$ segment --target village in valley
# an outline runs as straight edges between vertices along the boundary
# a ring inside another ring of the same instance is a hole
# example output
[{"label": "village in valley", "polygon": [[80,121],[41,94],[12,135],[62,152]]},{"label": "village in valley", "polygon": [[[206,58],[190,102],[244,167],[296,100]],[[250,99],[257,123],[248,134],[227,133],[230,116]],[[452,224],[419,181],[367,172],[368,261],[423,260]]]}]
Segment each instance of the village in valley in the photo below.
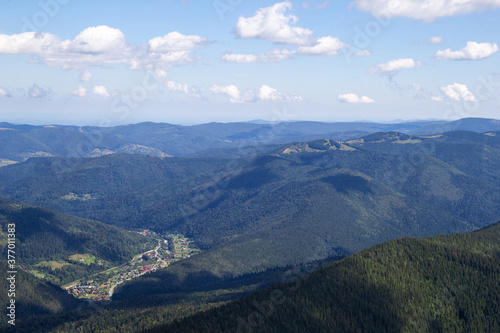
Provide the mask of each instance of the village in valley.
[{"label": "village in valley", "polygon": [[161,268],[166,267],[173,263],[187,258],[201,251],[193,245],[193,241],[179,234],[175,235],[169,235],[164,238],[148,230],[144,230],[139,233],[147,237],[152,237],[158,241],[157,246],[152,250],[136,255],[131,261],[126,264],[111,268],[105,271],[95,274],[91,280],[84,281],[78,280],[62,287],[76,298],[85,299],[92,301],[103,301],[110,300],[115,290],[120,284],[138,277],[155,271]]}]

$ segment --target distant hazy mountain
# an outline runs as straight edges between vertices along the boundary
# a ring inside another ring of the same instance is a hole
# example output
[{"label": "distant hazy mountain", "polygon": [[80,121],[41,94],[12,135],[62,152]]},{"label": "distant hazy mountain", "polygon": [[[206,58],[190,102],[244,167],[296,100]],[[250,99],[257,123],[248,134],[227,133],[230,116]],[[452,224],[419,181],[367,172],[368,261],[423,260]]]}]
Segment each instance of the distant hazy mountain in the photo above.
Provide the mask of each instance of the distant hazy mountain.
[{"label": "distant hazy mountain", "polygon": [[428,124],[418,129],[414,129],[408,133],[417,134],[430,135],[459,130],[475,132],[479,133],[483,133],[491,131],[500,131],[500,120],[491,119],[475,118],[465,118],[459,120],[442,124]]},{"label": "distant hazy mountain", "polygon": [[69,126],[55,125],[37,126],[0,123],[0,163],[7,164],[13,161],[21,162],[31,157],[53,156],[72,157],[93,157],[120,152],[124,152],[162,157],[173,156],[184,156],[208,149],[221,148],[240,148],[253,145],[268,144],[282,144],[297,141],[309,141],[322,138],[329,138],[337,140],[345,140],[380,131],[396,131],[404,133],[431,134],[455,130],[465,130],[478,132],[495,131],[500,130],[500,126],[496,120],[467,118],[456,122],[430,121],[407,122],[395,124],[383,124],[367,122],[350,122],[328,123],[305,121],[274,123],[212,123],[190,126],[185,126],[148,122],[130,125],[103,128],[88,126]]}]

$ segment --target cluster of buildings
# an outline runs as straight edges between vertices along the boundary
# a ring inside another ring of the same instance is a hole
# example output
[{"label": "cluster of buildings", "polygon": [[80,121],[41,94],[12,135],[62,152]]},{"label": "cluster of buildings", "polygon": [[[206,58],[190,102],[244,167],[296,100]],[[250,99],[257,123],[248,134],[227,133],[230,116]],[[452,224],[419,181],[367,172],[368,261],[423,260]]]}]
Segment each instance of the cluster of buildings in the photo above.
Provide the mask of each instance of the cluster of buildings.
[{"label": "cluster of buildings", "polygon": [[109,300],[110,298],[105,284],[100,287],[96,284],[93,283],[96,281],[91,281],[84,285],[79,285],[72,287],[70,287],[66,290],[75,297],[80,298],[88,298],[93,301]]}]

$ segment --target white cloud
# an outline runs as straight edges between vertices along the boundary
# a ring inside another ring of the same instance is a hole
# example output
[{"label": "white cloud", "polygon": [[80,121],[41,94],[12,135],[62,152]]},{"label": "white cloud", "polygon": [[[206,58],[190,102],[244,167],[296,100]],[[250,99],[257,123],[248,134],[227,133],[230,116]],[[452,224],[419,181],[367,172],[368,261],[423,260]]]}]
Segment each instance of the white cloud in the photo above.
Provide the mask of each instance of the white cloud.
[{"label": "white cloud", "polygon": [[376,17],[407,17],[426,22],[431,22],[440,17],[444,17],[462,15],[485,10],[491,10],[500,8],[500,0],[354,0],[353,3],[358,9],[369,12]]},{"label": "white cloud", "polygon": [[328,36],[326,37],[322,37],[316,40],[316,45],[312,46],[307,46],[299,47],[297,51],[298,54],[314,55],[333,56],[338,54],[338,50],[350,46],[342,42],[337,38]]},{"label": "white cloud", "polygon": [[184,93],[184,94],[198,98],[201,98],[201,95],[198,89],[191,87],[189,87],[189,85],[185,83],[181,83],[169,80],[165,84],[168,90]]},{"label": "white cloud", "polygon": [[257,96],[260,100],[267,101],[302,101],[303,99],[301,96],[284,94],[279,92],[275,89],[266,85],[264,85],[259,88]]},{"label": "white cloud", "polygon": [[443,41],[444,40],[443,37],[439,36],[433,36],[431,37],[427,40],[428,44],[434,45],[439,44],[441,44]]},{"label": "white cloud", "polygon": [[256,62],[260,59],[257,55],[251,54],[226,54],[222,56],[222,60],[229,62],[244,63],[251,63]]},{"label": "white cloud", "polygon": [[422,62],[409,58],[403,59],[398,59],[390,61],[386,63],[382,63],[373,68],[368,68],[368,73],[375,74],[387,75],[392,76],[399,72],[401,70],[414,68],[422,65]]},{"label": "white cloud", "polygon": [[241,92],[239,88],[234,85],[223,86],[214,84],[210,88],[211,91],[218,94],[224,94],[230,97],[230,103],[243,103],[254,102],[258,100],[265,101],[281,102],[285,101],[290,102],[296,102],[301,101],[304,99],[297,95],[292,95],[284,94],[279,92],[275,89],[266,85],[263,85],[259,88],[255,90],[248,90]]},{"label": "white cloud", "polygon": [[451,51],[451,49],[442,50],[437,52],[435,56],[437,59],[444,60],[480,60],[486,58],[499,51],[498,45],[494,43],[478,43],[474,41],[469,41],[464,49],[456,51]]},{"label": "white cloud", "polygon": [[189,88],[188,84],[183,84],[173,81],[167,81],[166,86],[169,90],[182,92],[186,94],[190,93],[189,92]]},{"label": "white cloud", "polygon": [[291,1],[285,1],[266,8],[261,8],[256,12],[254,16],[248,18],[240,17],[234,29],[236,38],[251,38],[264,39],[276,43],[290,45],[304,45],[309,43],[313,38],[313,33],[311,30],[294,26],[298,20],[297,16],[284,14],[293,8]]},{"label": "white cloud", "polygon": [[73,94],[80,97],[84,97],[87,96],[87,89],[81,85],[74,91],[73,90]]},{"label": "white cloud", "polygon": [[[282,49],[273,49],[259,55],[251,54],[226,54],[222,56],[222,60],[229,62],[245,63],[263,62],[261,63],[277,62],[289,59],[292,56],[297,54],[311,56],[333,56],[338,55],[338,51],[349,46],[349,45],[342,42],[337,38],[326,36],[316,40],[315,44],[311,46],[304,46],[300,47],[296,50]],[[371,55],[371,52],[365,50],[352,54],[356,56],[366,56]]]},{"label": "white cloud", "polygon": [[368,50],[363,50],[356,52],[351,55],[355,56],[371,56],[372,54],[372,52]]},{"label": "white cloud", "polygon": [[148,64],[181,65],[193,62],[191,55],[194,50],[207,44],[208,42],[207,38],[194,35],[184,35],[176,31],[174,31],[162,37],[156,37],[148,41],[147,46],[147,52],[143,55],[139,55],[132,66],[134,68]]},{"label": "white cloud", "polygon": [[454,83],[454,84],[442,87],[441,86],[441,91],[452,100],[460,102],[463,101],[477,101],[476,97],[473,93],[468,90],[467,86],[462,84],[456,83]]},{"label": "white cloud", "polygon": [[163,53],[167,53],[171,52],[192,50],[203,45],[207,43],[207,38],[194,35],[184,35],[178,32],[174,31],[162,37],[157,37],[152,39],[148,41],[148,47],[151,52]]},{"label": "white cloud", "polygon": [[440,102],[444,100],[442,96],[431,96],[431,100],[435,101],[439,101]]},{"label": "white cloud", "polygon": [[90,73],[85,71],[89,66],[109,66],[121,63],[127,64],[133,69],[150,69],[158,66],[163,67],[186,64],[193,61],[192,52],[197,48],[207,44],[207,38],[193,35],[184,35],[175,31],[161,37],[152,38],[146,45],[132,45],[126,42],[124,34],[120,30],[105,26],[98,26],[85,29],[72,40],[62,40],[52,34],[46,33],[32,32],[10,35],[0,34],[0,54],[31,54],[39,57],[30,59],[34,62],[38,62],[53,67],[59,67],[65,69],[83,69],[81,80],[90,79]]},{"label": "white cloud", "polygon": [[46,90],[35,84],[29,88],[28,91],[28,96],[34,98],[43,98],[49,95],[52,91],[49,89]]},{"label": "white cloud", "polygon": [[292,50],[282,49],[274,49],[268,51],[265,53],[259,55],[249,54],[226,54],[222,56],[222,60],[229,62],[243,63],[264,62],[262,63],[276,62],[285,60],[289,59],[291,55],[295,54],[296,52]]},{"label": "white cloud", "polygon": [[97,95],[104,97],[108,97],[111,95],[108,92],[106,87],[102,85],[96,85],[98,86],[94,86],[93,91],[94,94]]},{"label": "white cloud", "polygon": [[337,99],[339,102],[348,103],[357,103],[355,104],[362,103],[374,103],[375,101],[367,96],[363,96],[359,97],[359,96],[353,93],[349,93],[345,94],[342,94],[338,95]]},{"label": "white cloud", "polygon": [[217,94],[224,94],[230,97],[230,102],[233,103],[238,103],[242,102],[240,98],[241,97],[241,93],[239,89],[239,88],[234,85],[223,86],[215,84],[208,88],[213,92]]}]

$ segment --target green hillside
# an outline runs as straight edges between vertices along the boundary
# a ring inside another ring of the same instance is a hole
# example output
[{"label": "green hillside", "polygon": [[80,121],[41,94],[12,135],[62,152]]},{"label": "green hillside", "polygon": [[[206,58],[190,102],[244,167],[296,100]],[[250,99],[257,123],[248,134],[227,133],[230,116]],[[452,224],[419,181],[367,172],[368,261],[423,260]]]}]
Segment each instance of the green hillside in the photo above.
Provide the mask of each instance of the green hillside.
[{"label": "green hillside", "polygon": [[[119,264],[131,260],[133,256],[154,248],[157,242],[133,232],[127,231],[95,221],[83,219],[51,210],[17,203],[12,201],[0,198],[0,240],[4,257],[6,257],[7,245],[7,224],[15,224],[17,263],[27,270],[52,281],[57,284],[63,284]],[[88,258],[93,260],[86,262],[79,258]]]},{"label": "green hillside", "polygon": [[477,232],[420,239],[407,238],[395,240],[375,246],[311,274],[307,277],[280,284],[239,300],[190,317],[165,327],[158,327],[147,332],[377,332],[500,332],[500,235],[500,223]]},{"label": "green hillside", "polygon": [[[192,178],[225,165],[228,161],[223,159],[203,158],[182,159],[178,158],[159,158],[148,156],[133,155],[121,153],[95,158],[70,159],[60,158],[38,158],[14,165],[0,168],[0,195],[16,201],[49,208],[86,218],[103,221],[120,226],[141,228],[144,223],[144,216],[136,217],[138,212],[134,210],[135,206],[140,211],[140,201],[147,193],[152,192],[160,185],[165,185],[162,189],[164,195],[178,192],[187,187]],[[139,194],[145,190],[135,202],[120,200],[121,196],[128,194]],[[143,223],[127,224],[120,222],[135,218]],[[114,221],[109,221],[104,218],[107,216]],[[97,213],[102,210],[102,214]]]},{"label": "green hillside", "polygon": [[[21,269],[17,268],[17,272],[15,275],[15,309],[16,313],[15,322],[17,326],[33,317],[37,317],[45,315],[53,315],[71,310],[76,308],[82,303],[71,296],[65,291],[54,285],[40,280]],[[0,332],[8,327],[13,327],[6,322],[12,318],[6,317],[7,309],[10,303],[9,291],[10,287],[7,282],[0,283],[0,305],[3,310],[0,319]],[[7,264],[2,260],[0,263],[0,268],[3,273],[9,271]],[[2,273],[2,277],[7,276]]]}]

